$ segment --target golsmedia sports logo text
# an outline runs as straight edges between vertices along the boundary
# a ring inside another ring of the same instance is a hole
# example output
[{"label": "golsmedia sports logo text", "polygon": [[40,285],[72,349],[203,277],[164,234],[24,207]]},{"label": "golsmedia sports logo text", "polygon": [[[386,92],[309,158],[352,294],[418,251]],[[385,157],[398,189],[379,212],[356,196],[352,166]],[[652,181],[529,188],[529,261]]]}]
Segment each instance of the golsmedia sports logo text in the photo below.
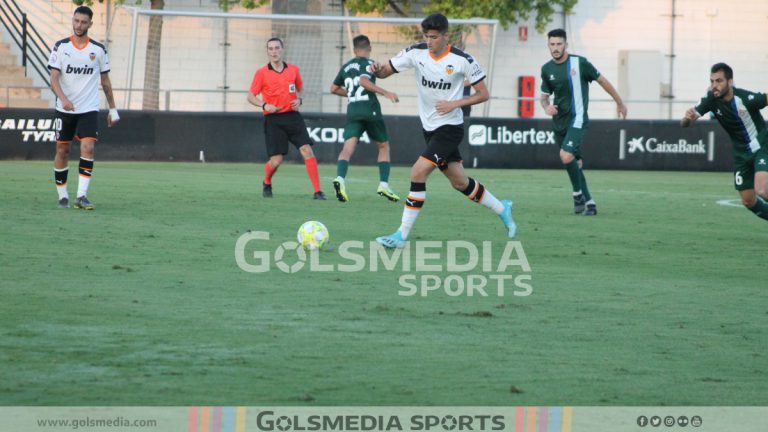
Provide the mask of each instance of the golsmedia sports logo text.
[{"label": "golsmedia sports logo text", "polygon": [[345,241],[338,246],[336,253],[331,255],[327,252],[306,251],[295,241],[285,241],[272,250],[265,250],[265,241],[270,240],[270,232],[252,231],[241,234],[235,245],[235,260],[241,270],[251,273],[263,273],[276,270],[286,273],[313,272],[396,272],[400,296],[426,296],[440,293],[450,296],[500,296],[529,296],[532,292],[532,270],[521,241],[506,241],[500,253],[491,241],[485,241],[479,246],[467,241],[408,241],[404,249],[385,249],[375,242]]},{"label": "golsmedia sports logo text", "polygon": [[429,415],[421,414],[405,416],[401,415],[369,415],[365,414],[337,415],[323,415],[319,414],[301,415],[281,415],[272,411],[266,410],[260,412],[256,418],[257,430],[262,431],[400,431],[408,430],[415,431],[436,431],[505,430],[506,424],[504,415],[479,414],[469,415]]}]

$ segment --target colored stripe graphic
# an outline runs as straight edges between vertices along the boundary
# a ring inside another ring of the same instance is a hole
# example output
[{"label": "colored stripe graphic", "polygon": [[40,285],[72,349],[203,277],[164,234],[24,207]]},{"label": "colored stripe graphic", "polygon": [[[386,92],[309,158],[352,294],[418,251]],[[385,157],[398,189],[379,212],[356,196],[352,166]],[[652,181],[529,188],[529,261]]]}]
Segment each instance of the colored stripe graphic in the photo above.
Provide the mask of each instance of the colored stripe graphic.
[{"label": "colored stripe graphic", "polygon": [[536,432],[537,414],[537,407],[528,407],[527,409],[526,428],[526,432]]},{"label": "colored stripe graphic", "polygon": [[199,432],[210,432],[210,407],[201,407],[200,409]]},{"label": "colored stripe graphic", "polygon": [[571,432],[572,412],[572,407],[564,407],[563,409],[562,424],[561,432]]},{"label": "colored stripe graphic", "polygon": [[188,420],[188,432],[197,432],[198,411],[198,407],[189,407]]},{"label": "colored stripe graphic", "polygon": [[515,410],[515,426],[514,431],[517,432],[524,432],[523,426],[524,424],[524,407],[516,407]]},{"label": "colored stripe graphic", "polygon": [[223,409],[223,413],[222,432],[234,432],[235,416],[235,407],[224,407]]},{"label": "colored stripe graphic", "polygon": [[235,432],[245,432],[246,422],[246,407],[237,407],[236,413],[236,428]]},{"label": "colored stripe graphic", "polygon": [[539,425],[538,432],[548,432],[548,417],[549,411],[548,407],[540,407],[539,410]]},{"label": "colored stripe graphic", "polygon": [[550,428],[548,432],[560,432],[561,424],[561,419],[562,407],[552,407],[549,411],[549,422]]},{"label": "colored stripe graphic", "polygon": [[212,432],[221,432],[222,408],[223,407],[214,407],[213,409],[213,413]]}]

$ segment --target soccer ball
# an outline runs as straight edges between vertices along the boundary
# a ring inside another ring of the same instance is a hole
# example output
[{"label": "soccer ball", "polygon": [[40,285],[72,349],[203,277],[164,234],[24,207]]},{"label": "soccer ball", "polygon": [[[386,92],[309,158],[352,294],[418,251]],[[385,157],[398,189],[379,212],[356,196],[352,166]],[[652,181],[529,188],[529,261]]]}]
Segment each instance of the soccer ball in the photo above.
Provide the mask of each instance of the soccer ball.
[{"label": "soccer ball", "polygon": [[319,250],[329,241],[330,237],[329,232],[325,225],[318,221],[308,221],[303,223],[299,229],[297,235],[297,240],[304,250]]}]

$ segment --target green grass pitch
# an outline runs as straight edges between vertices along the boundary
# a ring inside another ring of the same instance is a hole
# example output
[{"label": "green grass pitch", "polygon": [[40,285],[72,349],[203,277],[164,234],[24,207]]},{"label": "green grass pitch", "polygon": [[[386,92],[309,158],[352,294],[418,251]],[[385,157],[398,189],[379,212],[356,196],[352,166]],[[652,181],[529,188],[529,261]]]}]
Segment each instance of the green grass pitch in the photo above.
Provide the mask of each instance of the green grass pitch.
[{"label": "green grass pitch", "polygon": [[[268,252],[294,238],[300,223],[314,218],[330,229],[332,246],[320,254],[321,262],[332,265],[345,263],[337,247],[348,239],[366,242],[397,229],[403,208],[376,195],[376,168],[351,165],[348,184],[351,202],[343,205],[332,198],[333,165],[319,167],[328,202],[314,201],[303,165],[285,165],[276,174],[272,201],[261,198],[261,164],[123,163],[97,161],[90,196],[97,209],[92,212],[57,209],[51,162],[0,161],[0,237],[4,245],[0,251],[0,405],[763,405],[767,405],[768,298],[765,274],[768,225],[744,209],[715,204],[720,199],[737,199],[729,173],[587,172],[601,214],[594,218],[574,216],[564,171],[468,170],[498,197],[514,199],[519,241],[531,266],[531,296],[451,296],[439,289],[426,296],[399,296],[401,270],[346,272],[244,272],[235,262],[236,239],[248,231],[269,231],[271,238],[257,245]],[[494,254],[505,248],[504,229],[494,214],[452,190],[443,177],[435,173],[428,184],[427,200],[411,240],[493,242]],[[391,185],[404,196],[408,188],[408,168],[394,168]],[[70,195],[75,196],[76,162],[70,164]]]}]

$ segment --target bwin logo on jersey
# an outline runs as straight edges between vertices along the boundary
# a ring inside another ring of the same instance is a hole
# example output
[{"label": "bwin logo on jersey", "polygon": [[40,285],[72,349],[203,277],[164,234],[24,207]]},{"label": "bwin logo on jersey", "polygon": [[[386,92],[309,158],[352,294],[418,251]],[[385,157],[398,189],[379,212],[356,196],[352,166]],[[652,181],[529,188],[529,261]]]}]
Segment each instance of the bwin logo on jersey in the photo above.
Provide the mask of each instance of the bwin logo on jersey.
[{"label": "bwin logo on jersey", "polygon": [[441,79],[439,82],[432,81],[428,80],[424,77],[422,78],[421,84],[426,87],[433,89],[446,90],[451,89],[452,85],[450,82],[446,82]]},{"label": "bwin logo on jersey", "polygon": [[90,75],[94,73],[94,69],[95,68],[86,66],[78,67],[74,67],[71,65],[67,65],[65,72],[69,74],[79,74]]}]

